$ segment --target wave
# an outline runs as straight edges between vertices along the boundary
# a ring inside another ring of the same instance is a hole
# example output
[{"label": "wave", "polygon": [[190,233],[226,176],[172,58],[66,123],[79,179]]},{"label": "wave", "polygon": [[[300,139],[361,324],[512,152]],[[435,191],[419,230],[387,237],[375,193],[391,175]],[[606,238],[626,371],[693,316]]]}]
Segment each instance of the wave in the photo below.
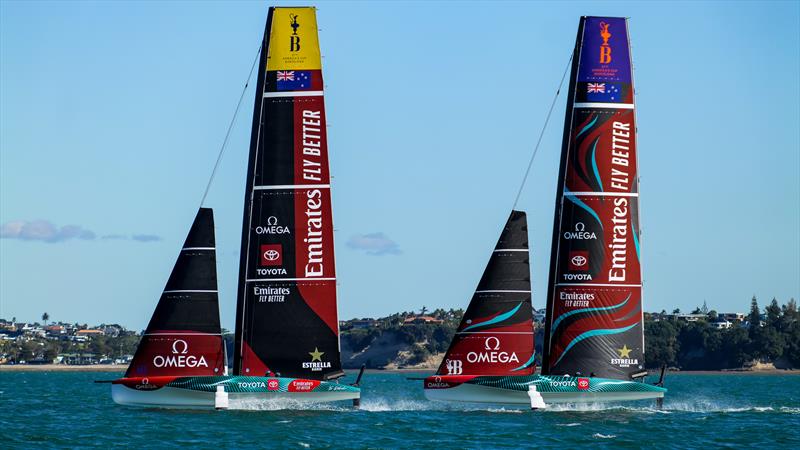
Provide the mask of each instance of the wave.
[{"label": "wave", "polygon": [[604,439],[612,439],[616,437],[616,435],[606,435],[599,433],[594,433],[592,436],[592,437]]}]

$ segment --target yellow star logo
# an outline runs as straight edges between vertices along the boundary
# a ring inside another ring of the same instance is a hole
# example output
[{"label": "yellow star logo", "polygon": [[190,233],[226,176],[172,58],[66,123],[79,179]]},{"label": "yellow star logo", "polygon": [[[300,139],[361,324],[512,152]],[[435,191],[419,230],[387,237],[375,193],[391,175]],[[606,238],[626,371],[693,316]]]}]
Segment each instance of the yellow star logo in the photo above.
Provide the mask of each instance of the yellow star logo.
[{"label": "yellow star logo", "polygon": [[620,358],[629,358],[630,354],[630,352],[633,350],[627,348],[627,345],[624,345],[623,348],[616,350],[619,352],[620,356]]},{"label": "yellow star logo", "polygon": [[321,359],[325,352],[320,352],[316,346],[314,352],[309,352],[309,354],[312,358],[311,362],[318,361],[322,361]]}]

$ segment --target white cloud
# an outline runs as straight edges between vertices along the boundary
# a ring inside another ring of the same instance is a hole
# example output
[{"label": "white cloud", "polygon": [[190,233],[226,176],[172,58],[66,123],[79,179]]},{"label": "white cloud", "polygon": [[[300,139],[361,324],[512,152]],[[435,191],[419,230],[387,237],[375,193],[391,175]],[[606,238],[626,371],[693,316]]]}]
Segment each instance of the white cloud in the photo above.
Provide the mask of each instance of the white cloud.
[{"label": "white cloud", "polygon": [[25,240],[30,241],[40,241],[52,243],[67,241],[71,239],[92,240],[96,238],[95,233],[76,225],[67,225],[59,228],[50,222],[45,220],[36,220],[34,221],[13,221],[5,223],[0,228],[0,238]]},{"label": "white cloud", "polygon": [[[0,227],[0,238],[5,239],[14,239],[26,241],[38,241],[50,243],[58,243],[74,239],[81,240],[95,240],[97,237],[94,232],[77,225],[67,225],[59,227],[46,220],[35,220],[31,221],[19,220],[7,222]],[[140,242],[147,242],[160,241],[161,237],[155,235],[143,234],[137,234],[130,237],[119,234],[108,234],[99,238],[102,240],[126,240],[128,239]]]},{"label": "white cloud", "polygon": [[402,253],[397,243],[381,232],[373,233],[353,235],[345,244],[350,248],[364,251],[369,255],[379,256],[386,255],[397,255]]}]

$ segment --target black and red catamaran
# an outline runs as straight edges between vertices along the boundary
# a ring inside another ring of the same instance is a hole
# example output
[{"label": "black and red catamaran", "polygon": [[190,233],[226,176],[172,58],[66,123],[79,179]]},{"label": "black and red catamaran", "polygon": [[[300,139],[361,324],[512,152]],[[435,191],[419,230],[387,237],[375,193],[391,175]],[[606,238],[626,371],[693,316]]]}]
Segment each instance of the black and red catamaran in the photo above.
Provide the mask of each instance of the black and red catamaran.
[{"label": "black and red catamaran", "polygon": [[644,383],[644,357],[638,205],[638,181],[632,68],[626,18],[583,17],[580,21],[572,66],[557,191],[545,324],[545,337],[541,375],[534,375],[530,285],[525,214],[514,211],[508,221],[463,320],[437,374],[425,380],[425,395],[432,399],[477,402],[532,403],[536,396],[547,403],[637,400],[664,397],[665,388]]},{"label": "black and red catamaran", "polygon": [[233,368],[229,376],[220,327],[218,306],[213,219],[211,209],[201,208],[125,378],[113,381],[112,394],[116,402],[130,405],[172,407],[224,407],[230,399],[264,399],[282,397],[302,401],[359,400],[360,388],[335,381],[344,375],[340,362],[330,181],[320,52],[315,8],[306,7],[270,8],[260,57],[245,196]]}]

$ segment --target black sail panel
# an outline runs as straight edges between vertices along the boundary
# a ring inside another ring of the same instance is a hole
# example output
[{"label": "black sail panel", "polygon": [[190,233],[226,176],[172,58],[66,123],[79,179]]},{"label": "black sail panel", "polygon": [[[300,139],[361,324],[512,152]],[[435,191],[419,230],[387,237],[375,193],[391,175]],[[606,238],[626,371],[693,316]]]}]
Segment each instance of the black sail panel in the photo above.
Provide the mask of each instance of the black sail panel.
[{"label": "black sail panel", "polygon": [[321,65],[314,8],[270,8],[263,46],[256,98],[244,213],[234,368],[236,374],[262,376],[267,374],[312,379],[329,379],[342,375],[339,348],[332,214]]},{"label": "black sail panel", "polygon": [[626,18],[583,17],[580,22],[571,76],[559,178],[548,290],[543,367],[543,374],[565,374],[627,379],[644,368],[638,200],[638,174],[632,69]]},{"label": "black sail panel", "polygon": [[527,224],[525,213],[520,211],[512,211],[451,344],[437,372],[440,375],[531,375],[534,370],[534,350]]},{"label": "black sail panel", "polygon": [[213,211],[208,208],[200,208],[153,314],[126,374],[127,377],[210,375],[222,375],[225,367],[225,359],[223,350],[219,314],[217,285]]}]

